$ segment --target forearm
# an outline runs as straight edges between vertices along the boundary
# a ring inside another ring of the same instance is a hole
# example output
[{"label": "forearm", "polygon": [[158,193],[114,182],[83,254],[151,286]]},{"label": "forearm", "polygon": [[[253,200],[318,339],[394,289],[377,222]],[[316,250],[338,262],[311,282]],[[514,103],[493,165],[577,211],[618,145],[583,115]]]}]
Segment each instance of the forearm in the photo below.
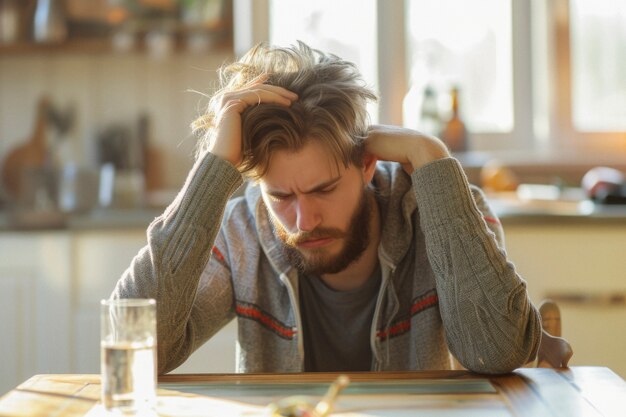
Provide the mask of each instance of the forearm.
[{"label": "forearm", "polygon": [[[189,174],[184,186],[176,198],[163,214],[154,220],[147,230],[148,243],[136,256],[115,287],[112,297],[121,298],[155,298],[157,302],[157,317],[159,340],[159,353],[166,352],[176,357],[176,350],[182,349],[185,344],[180,342],[185,336],[187,323],[191,313],[198,286],[200,276],[209,259],[214,240],[219,230],[224,209],[229,198],[242,182],[240,173],[228,163],[208,153],[204,158],[198,160]],[[165,358],[159,357],[160,364],[166,363]]]},{"label": "forearm", "polygon": [[540,338],[541,327],[538,314],[528,298],[525,282],[518,276],[512,263],[508,262],[505,253],[487,227],[483,215],[477,207],[462,169],[456,160],[446,159],[426,165],[413,173],[412,177],[417,197],[421,226],[425,233],[428,256],[436,276],[440,308],[450,349],[464,366],[474,371],[492,373],[507,372],[525,363],[535,355]]}]

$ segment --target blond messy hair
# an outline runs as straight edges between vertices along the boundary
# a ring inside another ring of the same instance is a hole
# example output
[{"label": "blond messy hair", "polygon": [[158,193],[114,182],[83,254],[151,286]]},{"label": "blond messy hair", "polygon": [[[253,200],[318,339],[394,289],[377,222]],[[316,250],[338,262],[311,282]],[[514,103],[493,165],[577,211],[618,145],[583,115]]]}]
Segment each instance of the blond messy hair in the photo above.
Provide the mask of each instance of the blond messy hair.
[{"label": "blond messy hair", "polygon": [[267,172],[272,153],[277,150],[299,151],[311,140],[318,141],[327,147],[337,164],[362,166],[364,144],[369,122],[366,107],[368,100],[376,101],[376,96],[365,84],[355,65],[336,56],[313,49],[301,42],[297,44],[290,47],[273,47],[263,43],[256,46],[238,61],[219,69],[220,88],[211,100],[206,113],[192,124],[193,131],[201,135],[196,155],[200,155],[208,146],[217,123],[217,104],[221,94],[241,89],[263,76],[267,77],[266,84],[279,86],[298,94],[299,98],[289,107],[265,103],[247,108],[242,115],[242,162],[239,168],[242,173],[257,180]]}]

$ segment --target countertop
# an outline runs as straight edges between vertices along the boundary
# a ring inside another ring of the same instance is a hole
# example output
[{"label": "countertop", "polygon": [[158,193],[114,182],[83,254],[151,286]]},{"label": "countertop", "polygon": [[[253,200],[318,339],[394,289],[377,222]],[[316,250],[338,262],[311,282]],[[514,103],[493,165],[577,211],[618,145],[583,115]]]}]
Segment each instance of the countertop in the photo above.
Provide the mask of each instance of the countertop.
[{"label": "countertop", "polygon": [[[488,197],[489,202],[503,224],[519,224],[550,223],[561,224],[574,223],[579,224],[626,223],[626,205],[596,205],[587,200],[579,201],[547,201],[538,200],[526,201],[507,198],[498,198]],[[56,213],[20,213],[21,225],[15,225],[15,216],[6,211],[0,211],[0,232],[17,231],[26,231],[59,230],[80,231],[122,229],[146,229],[151,222],[162,213],[163,209],[150,208],[140,209],[98,209],[85,213],[67,215]]]},{"label": "countertop", "polygon": [[574,201],[556,200],[521,200],[488,198],[489,203],[503,224],[522,223],[534,223],[549,222],[561,224],[566,223],[586,223],[590,224],[597,223],[626,223],[626,205],[603,205],[595,204],[589,200]]},{"label": "countertop", "polygon": [[22,231],[27,232],[47,230],[67,230],[71,231],[94,230],[127,229],[145,229],[158,216],[162,213],[163,209],[143,208],[139,209],[97,209],[84,213],[73,214],[51,213],[21,213],[17,215],[18,220],[16,225],[16,215],[5,211],[0,211],[0,231]]}]

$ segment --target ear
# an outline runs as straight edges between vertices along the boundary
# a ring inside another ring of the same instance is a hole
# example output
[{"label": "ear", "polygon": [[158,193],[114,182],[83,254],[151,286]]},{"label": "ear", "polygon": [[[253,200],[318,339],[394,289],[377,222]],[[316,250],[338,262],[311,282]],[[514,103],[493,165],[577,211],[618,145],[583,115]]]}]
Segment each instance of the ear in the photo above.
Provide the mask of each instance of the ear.
[{"label": "ear", "polygon": [[374,175],[376,167],[376,164],[378,160],[372,153],[365,152],[363,158],[363,167],[361,168],[365,183],[369,184],[371,181]]}]

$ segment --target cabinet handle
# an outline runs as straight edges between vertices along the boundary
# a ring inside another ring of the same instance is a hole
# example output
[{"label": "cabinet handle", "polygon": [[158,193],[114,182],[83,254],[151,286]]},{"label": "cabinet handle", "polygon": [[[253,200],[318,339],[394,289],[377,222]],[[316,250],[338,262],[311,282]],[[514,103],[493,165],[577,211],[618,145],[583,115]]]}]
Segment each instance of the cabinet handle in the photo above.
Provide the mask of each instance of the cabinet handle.
[{"label": "cabinet handle", "polygon": [[591,293],[577,293],[573,292],[569,293],[556,292],[554,293],[548,293],[546,298],[550,299],[559,304],[571,304],[595,306],[626,306],[626,292],[615,292],[595,294]]}]

